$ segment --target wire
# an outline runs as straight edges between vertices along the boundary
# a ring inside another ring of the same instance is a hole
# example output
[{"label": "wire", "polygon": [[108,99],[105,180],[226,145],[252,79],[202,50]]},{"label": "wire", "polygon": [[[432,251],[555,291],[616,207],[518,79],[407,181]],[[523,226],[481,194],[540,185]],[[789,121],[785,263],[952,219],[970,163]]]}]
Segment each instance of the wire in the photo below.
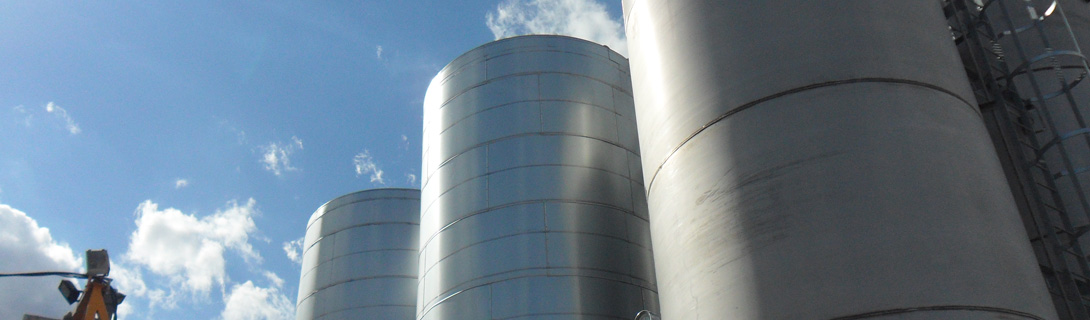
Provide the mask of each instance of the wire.
[{"label": "wire", "polygon": [[29,277],[52,276],[72,277],[76,278],[85,279],[89,277],[85,274],[70,272],[25,272],[23,273],[0,273],[0,277]]}]

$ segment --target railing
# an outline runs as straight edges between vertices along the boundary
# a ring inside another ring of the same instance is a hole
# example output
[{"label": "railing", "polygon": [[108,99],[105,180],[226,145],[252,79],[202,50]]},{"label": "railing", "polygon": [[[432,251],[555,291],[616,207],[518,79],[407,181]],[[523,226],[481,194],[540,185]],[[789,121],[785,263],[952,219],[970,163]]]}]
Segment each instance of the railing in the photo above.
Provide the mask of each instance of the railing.
[{"label": "railing", "polygon": [[1083,115],[1090,110],[1090,86],[1080,85],[1090,71],[1060,4],[1053,0],[945,0],[946,10],[954,40],[958,45],[974,90],[1005,169],[1054,303],[1062,319],[1090,319],[1090,270],[1083,248],[1087,241],[1084,236],[1090,228],[1090,204],[1085,191],[1090,185],[1086,172],[1090,170],[1090,130]]}]

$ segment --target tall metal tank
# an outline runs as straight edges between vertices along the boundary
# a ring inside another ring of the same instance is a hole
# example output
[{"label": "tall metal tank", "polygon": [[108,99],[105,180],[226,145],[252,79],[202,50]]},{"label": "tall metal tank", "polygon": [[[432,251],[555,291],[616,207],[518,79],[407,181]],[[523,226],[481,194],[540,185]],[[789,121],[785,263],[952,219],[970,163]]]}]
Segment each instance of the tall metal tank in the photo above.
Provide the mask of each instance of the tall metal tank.
[{"label": "tall metal tank", "polygon": [[579,39],[560,36],[523,36],[487,43],[456,58],[435,77],[428,89],[424,104],[423,161],[420,275],[418,319],[471,319],[558,318],[630,319],[642,309],[658,310],[647,218],[627,60],[609,48]]},{"label": "tall metal tank", "polygon": [[955,49],[939,1],[803,1],[626,0],[624,8],[663,319],[1056,319],[1045,287]]},{"label": "tall metal tank", "polygon": [[413,189],[391,189],[367,190],[348,194],[332,200],[321,206],[310,218],[304,241],[302,266],[296,315],[296,319],[414,319],[417,283],[417,265],[419,234],[420,191]]}]

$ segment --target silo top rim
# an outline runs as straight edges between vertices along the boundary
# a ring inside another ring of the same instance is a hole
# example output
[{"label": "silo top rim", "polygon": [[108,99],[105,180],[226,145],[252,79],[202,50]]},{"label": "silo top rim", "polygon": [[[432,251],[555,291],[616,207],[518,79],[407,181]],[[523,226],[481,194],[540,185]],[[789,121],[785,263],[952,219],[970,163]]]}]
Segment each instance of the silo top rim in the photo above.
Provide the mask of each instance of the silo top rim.
[{"label": "silo top rim", "polygon": [[[420,190],[411,188],[376,188],[357,191],[349,193],[339,196],[324,203],[313,213],[310,219],[312,223],[315,217],[334,207],[338,207],[337,203],[349,200],[371,199],[400,198],[409,198],[420,199]],[[399,193],[404,195],[399,196],[388,194],[382,194],[387,192],[392,193]]]},{"label": "silo top rim", "polygon": [[[624,57],[623,55],[603,44],[581,38],[564,35],[542,34],[530,34],[526,35],[522,35],[505,38],[488,42],[469,50],[455,58],[438,72],[442,74],[448,69],[455,65],[461,60],[467,57],[472,56],[475,52],[486,49],[486,48],[513,41],[523,41],[536,38],[539,39],[547,39],[551,38],[556,39],[564,39],[575,40],[575,41],[599,46],[618,56]],[[608,53],[606,53],[605,58],[609,58]]]}]

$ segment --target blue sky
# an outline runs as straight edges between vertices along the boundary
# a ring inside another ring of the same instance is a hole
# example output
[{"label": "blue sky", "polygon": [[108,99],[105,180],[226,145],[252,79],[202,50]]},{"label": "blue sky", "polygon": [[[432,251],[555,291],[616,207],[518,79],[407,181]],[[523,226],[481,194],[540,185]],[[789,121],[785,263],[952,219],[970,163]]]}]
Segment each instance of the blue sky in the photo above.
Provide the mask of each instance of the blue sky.
[{"label": "blue sky", "polygon": [[[80,1],[0,1],[0,272],[82,269],[83,250],[104,248],[110,251],[116,285],[129,295],[123,314],[128,319],[293,319],[300,265],[291,258],[311,213],[324,202],[348,192],[379,187],[418,187],[422,101],[428,82],[445,64],[467,50],[497,38],[530,33],[567,34],[598,41],[625,53],[619,1],[569,0],[315,2],[301,1],[212,2]],[[0,320],[20,318],[23,312],[59,317],[69,309],[55,288],[59,279],[0,279]]]}]

